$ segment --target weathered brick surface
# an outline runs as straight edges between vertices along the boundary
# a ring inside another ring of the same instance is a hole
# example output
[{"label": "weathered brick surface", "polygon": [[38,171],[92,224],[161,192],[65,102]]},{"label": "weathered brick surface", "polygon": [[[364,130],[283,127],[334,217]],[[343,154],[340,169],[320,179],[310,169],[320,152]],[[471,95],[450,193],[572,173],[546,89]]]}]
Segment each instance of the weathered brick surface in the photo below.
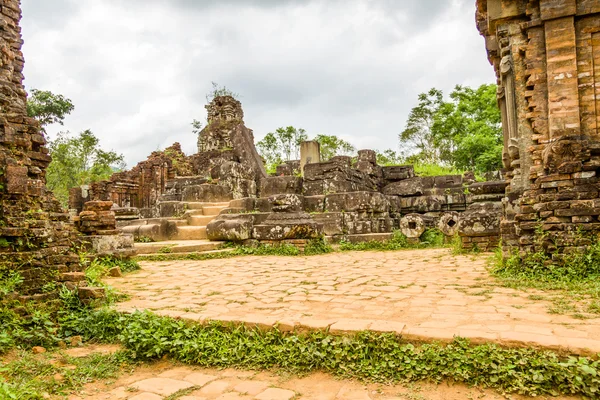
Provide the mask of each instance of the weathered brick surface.
[{"label": "weathered brick surface", "polygon": [[[515,92],[518,129],[515,137],[510,130],[511,111],[508,106],[503,111],[505,146],[512,157],[507,164],[509,185],[500,229],[506,252],[519,247],[524,252],[542,250],[558,254],[579,251],[588,244],[589,239],[574,240],[574,231],[579,230],[598,235],[600,210],[595,202],[599,198],[600,144],[600,6],[598,2],[583,0],[566,0],[514,1],[509,8],[506,2],[499,0],[478,0],[477,5],[477,26],[486,41],[489,59],[496,71],[501,88],[498,93]],[[525,119],[519,115],[519,101],[525,98],[528,110]],[[548,232],[544,241],[537,240],[534,233],[539,227]],[[509,58],[514,64],[513,71],[501,67]],[[512,74],[515,81],[514,86],[507,85],[511,80],[506,78]],[[521,42],[522,33],[527,36],[526,43]],[[524,66],[525,74],[518,74]]]},{"label": "weathered brick surface", "polygon": [[[71,272],[76,272],[79,268],[78,257],[70,253],[71,242],[75,234],[68,215],[45,186],[45,170],[51,160],[45,139],[36,120],[27,117],[26,106],[26,93],[22,84],[24,60],[21,50],[22,42],[19,24],[21,16],[19,0],[0,0],[0,86],[2,94],[0,100],[0,274],[16,269],[25,279],[19,290],[23,295],[35,295],[47,283],[59,279],[62,273],[62,281],[68,281]],[[37,298],[45,298],[49,295],[37,295]]]}]

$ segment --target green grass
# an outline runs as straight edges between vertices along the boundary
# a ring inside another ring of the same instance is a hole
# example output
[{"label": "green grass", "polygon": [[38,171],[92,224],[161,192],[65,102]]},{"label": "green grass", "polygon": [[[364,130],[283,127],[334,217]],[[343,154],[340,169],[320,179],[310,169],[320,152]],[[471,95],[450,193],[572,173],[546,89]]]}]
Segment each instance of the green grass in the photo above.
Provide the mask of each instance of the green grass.
[{"label": "green grass", "polygon": [[[202,260],[223,259],[235,257],[252,255],[259,256],[311,256],[330,253],[336,250],[321,237],[309,241],[303,251],[293,245],[285,243],[275,246],[262,244],[253,247],[231,244],[225,245],[226,251],[210,253],[168,254],[162,254],[144,255],[136,257],[136,261],[158,261],[181,260]],[[384,241],[373,241],[357,243],[352,243],[343,241],[337,247],[337,251],[388,251],[421,248],[438,248],[446,246],[443,233],[437,229],[428,229],[422,235],[419,242],[413,244],[398,230],[393,232],[390,240]]]},{"label": "green grass", "polygon": [[[456,338],[452,343],[413,344],[403,340],[397,335],[371,332],[337,335],[325,331],[303,332],[282,332],[277,329],[261,330],[240,325],[206,324],[158,316],[150,312],[123,314],[104,308],[94,310],[82,304],[75,294],[62,289],[59,303],[48,305],[28,305],[26,312],[31,315],[25,319],[8,306],[0,310],[0,325],[4,328],[0,336],[4,351],[41,345],[51,350],[70,337],[80,335],[85,342],[120,343],[126,351],[111,355],[93,355],[80,360],[65,358],[64,363],[51,363],[46,355],[32,357],[30,353],[21,353],[16,360],[0,367],[0,392],[7,398],[39,399],[45,394],[64,395],[78,390],[86,383],[99,379],[114,379],[122,370],[138,362],[167,358],[190,364],[213,368],[234,367],[255,370],[274,370],[297,374],[321,371],[341,377],[388,384],[413,381],[453,381],[476,386],[495,388],[502,392],[536,395],[578,394],[594,397],[600,387],[600,361],[586,357],[564,357],[554,352],[531,349],[506,349],[492,344],[473,346],[465,339]],[[76,369],[63,368],[60,364],[75,365]],[[54,379],[57,372],[63,379]]]},{"label": "green grass", "polygon": [[372,241],[357,243],[341,242],[339,248],[340,251],[391,251],[407,249],[424,248],[436,248],[443,247],[445,241],[443,233],[437,229],[428,229],[423,234],[417,243],[410,242],[407,237],[398,230],[394,231],[390,240],[386,241]]},{"label": "green grass", "polygon": [[[568,314],[580,317],[586,314],[596,314],[600,303],[600,241],[595,241],[586,251],[565,256],[562,261],[553,261],[552,256],[541,252],[531,253],[523,257],[516,254],[507,259],[503,259],[500,249],[496,252],[490,272],[498,279],[503,286],[520,290],[538,289],[545,292],[542,300],[550,300],[549,313]],[[531,296],[531,300],[537,300]]]},{"label": "green grass", "polygon": [[117,378],[125,368],[132,368],[135,363],[128,352],[119,352],[112,354],[92,354],[86,357],[75,358],[57,354],[48,353],[36,356],[27,351],[19,351],[14,361],[3,364],[0,363],[0,399],[23,399],[32,400],[45,399],[47,395],[60,396],[66,396],[82,388],[85,384],[100,380],[112,380]]},{"label": "green grass", "polygon": [[451,167],[447,167],[434,164],[415,164],[414,166],[415,174],[418,176],[432,176],[455,175],[462,175],[465,171],[458,170]]},{"label": "green grass", "polygon": [[582,394],[592,396],[597,392],[600,381],[597,375],[600,370],[600,361],[582,357],[561,357],[554,352],[529,349],[505,349],[492,344],[473,346],[466,340],[458,338],[448,344],[437,343],[416,345],[404,341],[392,334],[362,332],[351,335],[335,335],[322,331],[303,333],[253,329],[242,326],[227,326],[217,323],[205,325],[162,317],[146,312],[124,316],[115,312],[99,311],[80,316],[80,333],[87,338],[95,338],[95,327],[102,326],[102,334],[106,333],[106,326],[113,327],[111,337],[127,347],[135,359],[150,360],[166,356],[179,361],[204,367],[221,368],[233,367],[257,370],[283,370],[297,374],[315,371],[324,371],[343,378],[352,378],[373,382],[390,383],[425,380],[440,382],[444,380],[460,382],[465,384],[496,388],[503,392],[533,395]]}]

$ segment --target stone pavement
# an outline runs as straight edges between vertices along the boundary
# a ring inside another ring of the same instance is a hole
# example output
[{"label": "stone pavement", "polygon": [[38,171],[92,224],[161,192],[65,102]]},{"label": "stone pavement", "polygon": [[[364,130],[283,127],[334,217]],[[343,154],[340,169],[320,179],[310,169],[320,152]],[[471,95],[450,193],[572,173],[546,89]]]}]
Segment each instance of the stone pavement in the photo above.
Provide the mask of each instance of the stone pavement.
[{"label": "stone pavement", "polygon": [[[264,372],[255,372],[230,369],[225,370],[205,369],[170,365],[167,361],[138,368],[133,374],[122,377],[115,382],[107,385],[100,383],[88,385],[76,395],[70,396],[68,400],[159,400],[170,396],[179,400],[371,400],[457,400],[472,399],[501,400],[507,398],[492,390],[485,390],[461,385],[418,383],[399,385],[366,384],[349,380],[340,380],[323,373],[315,373],[302,377]],[[562,400],[574,400],[575,397],[558,396],[551,399]],[[513,399],[527,399],[517,395],[507,397]]]},{"label": "stone pavement", "polygon": [[108,279],[108,283],[131,296],[130,300],[115,306],[121,311],[149,309],[157,314],[199,321],[214,320],[241,322],[269,327],[278,324],[280,329],[306,328],[313,329],[329,329],[333,332],[365,330],[398,332],[408,340],[450,340],[456,335],[469,338],[476,342],[491,341],[506,345],[524,345],[567,350],[575,353],[586,354],[600,352],[600,318],[578,319],[568,316],[547,313],[549,301],[530,300],[529,295],[544,293],[533,290],[527,292],[501,287],[487,274],[488,255],[453,256],[448,248],[389,252],[347,252],[308,257],[251,256],[217,260],[189,261],[141,262],[142,270],[122,278]]}]

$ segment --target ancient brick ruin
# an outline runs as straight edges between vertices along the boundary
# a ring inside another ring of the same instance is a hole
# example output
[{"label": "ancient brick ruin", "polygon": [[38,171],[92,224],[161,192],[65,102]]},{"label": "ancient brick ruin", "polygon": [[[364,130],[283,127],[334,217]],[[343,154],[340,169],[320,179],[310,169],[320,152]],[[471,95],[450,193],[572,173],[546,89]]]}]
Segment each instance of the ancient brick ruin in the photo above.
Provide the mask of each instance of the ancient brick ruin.
[{"label": "ancient brick ruin", "polygon": [[[45,185],[45,170],[51,159],[45,146],[46,141],[35,120],[26,116],[26,93],[22,84],[24,60],[21,50],[22,42],[19,24],[21,16],[19,0],[0,0],[0,85],[2,92],[0,99],[0,213],[0,274],[5,274],[9,271],[18,271],[24,279],[20,292],[25,295],[32,295],[40,292],[47,283],[59,280],[69,280],[79,268],[79,257],[70,252],[71,242],[76,233],[69,221],[69,216]],[[46,295],[38,294],[38,298]]]},{"label": "ancient brick ruin", "polygon": [[[485,38],[489,61],[494,67],[499,85],[498,100],[502,113],[504,137],[504,165],[508,171],[508,186],[501,229],[505,255],[518,248],[524,253],[542,249],[560,259],[562,253],[578,251],[585,247],[600,230],[600,206],[598,173],[600,167],[600,3],[596,0],[478,0],[476,17],[479,30]],[[588,237],[576,236],[575,231],[589,233]],[[540,228],[545,233],[542,238],[534,232]]]},{"label": "ancient brick ruin", "polygon": [[96,220],[84,220],[88,231],[83,234],[77,230],[69,215],[45,185],[45,171],[51,160],[44,136],[36,120],[27,116],[26,102],[27,96],[23,84],[24,57],[21,51],[22,41],[19,23],[21,18],[20,2],[16,0],[0,0],[0,86],[2,94],[0,102],[0,278],[16,272],[24,279],[17,289],[21,300],[40,300],[56,296],[55,283],[61,282],[73,289],[78,288],[80,297],[86,299],[102,293],[101,289],[87,287],[79,256],[73,249],[80,248],[91,250],[100,249],[102,255],[132,255],[133,243],[130,237],[119,235],[115,228],[114,214],[105,207],[102,215],[96,214]]},{"label": "ancient brick ruin", "polygon": [[[302,145],[302,159],[278,166],[276,176],[267,176],[262,160],[256,151],[252,131],[244,126],[241,104],[231,96],[216,97],[208,106],[208,123],[198,137],[198,153],[185,157],[177,144],[163,152],[156,152],[131,170],[113,175],[108,181],[99,182],[82,191],[79,187],[72,190],[70,207],[79,211],[87,200],[114,201],[117,224],[121,230],[143,240],[163,241],[168,240],[205,239],[220,241],[275,243],[289,240],[295,244],[323,235],[334,241],[387,240],[397,228],[416,242],[427,228],[438,228],[449,237],[460,234],[465,248],[491,249],[499,243],[499,225],[506,182],[475,182],[473,174],[430,177],[416,177],[412,166],[377,166],[375,151],[360,150],[356,159],[340,155],[326,162],[320,162],[318,143],[308,142]],[[87,218],[85,211],[79,218]]]}]

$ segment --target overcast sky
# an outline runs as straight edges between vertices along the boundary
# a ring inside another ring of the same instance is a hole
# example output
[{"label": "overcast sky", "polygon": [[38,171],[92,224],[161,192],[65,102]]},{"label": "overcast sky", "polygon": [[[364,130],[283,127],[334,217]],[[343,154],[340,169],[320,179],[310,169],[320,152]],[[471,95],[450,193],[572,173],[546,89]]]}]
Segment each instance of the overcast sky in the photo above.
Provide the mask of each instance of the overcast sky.
[{"label": "overcast sky", "polygon": [[63,127],[51,128],[50,135],[62,129],[75,133],[90,128],[101,140],[102,146],[124,153],[129,168],[146,158],[150,152],[179,141],[188,155],[196,151],[196,140],[189,125],[194,118],[205,120],[206,95],[213,80],[238,93],[244,109],[246,126],[253,129],[257,140],[278,127],[291,125],[304,128],[310,136],[321,133],[339,135],[359,148],[398,149],[397,137],[418,94],[436,86],[447,93],[457,84],[476,86],[494,81],[493,71],[487,62],[483,40],[478,34],[474,20],[475,0],[102,0],[22,0],[26,87],[54,91],[72,99],[76,108]]}]

